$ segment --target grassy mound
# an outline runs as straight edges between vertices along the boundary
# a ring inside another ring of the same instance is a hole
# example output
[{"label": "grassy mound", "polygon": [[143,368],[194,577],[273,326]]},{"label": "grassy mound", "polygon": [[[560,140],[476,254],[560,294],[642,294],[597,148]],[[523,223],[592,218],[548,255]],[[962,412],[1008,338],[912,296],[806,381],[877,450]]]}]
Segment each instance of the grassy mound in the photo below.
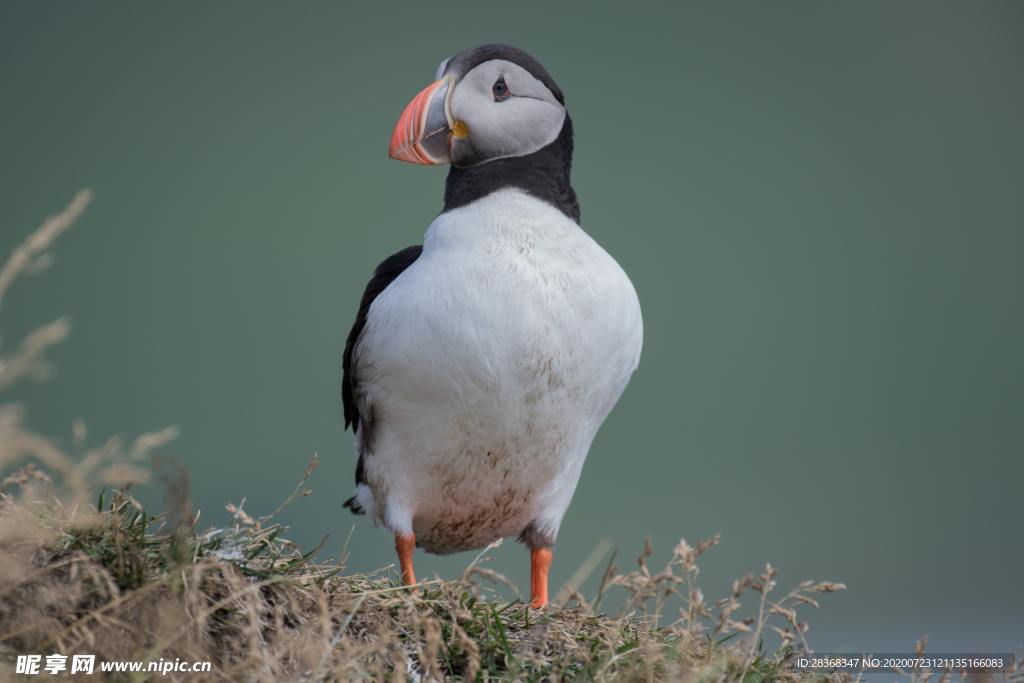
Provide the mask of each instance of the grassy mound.
[{"label": "grassy mound", "polygon": [[[556,680],[776,680],[796,677],[790,668],[804,628],[790,611],[793,604],[813,602],[813,594],[840,588],[830,583],[806,584],[776,603],[767,597],[774,583],[770,572],[738,581],[732,595],[709,607],[693,585],[697,558],[713,541],[693,548],[681,542],[666,569],[653,574],[642,559],[637,571],[621,575],[609,567],[602,590],[622,587],[630,593],[629,609],[619,617],[600,614],[579,598],[575,604],[537,612],[516,601],[502,601],[488,584],[506,580],[474,561],[459,579],[427,581],[412,589],[397,585],[388,572],[346,575],[343,565],[318,562],[282,536],[284,529],[269,516],[255,519],[233,505],[234,526],[197,533],[192,518],[172,525],[172,515],[149,516],[131,496],[117,491],[93,507],[72,508],[31,496],[36,483],[48,484],[39,470],[29,468],[9,477],[0,515],[0,656],[12,662],[17,653],[90,652],[100,660],[172,660],[211,661],[217,677],[233,680],[473,679]],[[750,638],[729,638],[729,633],[748,633],[758,639],[771,613],[791,622],[786,646],[771,656],[750,647]],[[759,597],[760,616],[744,623],[731,620],[740,596],[749,590]],[[668,626],[658,627],[665,599],[682,593],[688,607]]]}]

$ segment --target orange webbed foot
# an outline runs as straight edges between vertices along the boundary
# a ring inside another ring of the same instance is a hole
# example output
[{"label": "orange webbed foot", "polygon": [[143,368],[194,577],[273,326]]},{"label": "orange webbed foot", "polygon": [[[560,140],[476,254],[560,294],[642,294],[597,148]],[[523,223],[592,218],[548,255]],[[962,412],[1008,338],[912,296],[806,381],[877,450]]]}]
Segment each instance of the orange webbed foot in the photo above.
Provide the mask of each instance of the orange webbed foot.
[{"label": "orange webbed foot", "polygon": [[533,609],[541,609],[549,606],[548,589],[548,578],[552,557],[552,552],[550,548],[533,548],[531,552],[531,599],[529,606]]},{"label": "orange webbed foot", "polygon": [[405,585],[413,585],[417,583],[414,570],[413,557],[415,546],[415,535],[411,533],[395,535],[395,548],[399,558],[402,580]]}]

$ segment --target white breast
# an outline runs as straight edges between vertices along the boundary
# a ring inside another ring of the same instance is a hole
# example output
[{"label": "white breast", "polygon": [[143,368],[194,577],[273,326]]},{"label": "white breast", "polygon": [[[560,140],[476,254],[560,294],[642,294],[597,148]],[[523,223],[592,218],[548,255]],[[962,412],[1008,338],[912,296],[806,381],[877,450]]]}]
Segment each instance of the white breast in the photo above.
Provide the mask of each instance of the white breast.
[{"label": "white breast", "polygon": [[637,366],[642,340],[642,322],[635,290],[617,263],[574,222],[546,203],[516,190],[502,190],[464,207],[444,213],[429,227],[421,256],[373,301],[357,352],[361,405],[372,412],[372,438],[365,459],[368,486],[359,489],[360,502],[379,522],[398,532],[415,531],[419,544],[436,553],[478,547],[498,537],[520,534],[529,524],[553,540],[576,485],[589,445]]}]

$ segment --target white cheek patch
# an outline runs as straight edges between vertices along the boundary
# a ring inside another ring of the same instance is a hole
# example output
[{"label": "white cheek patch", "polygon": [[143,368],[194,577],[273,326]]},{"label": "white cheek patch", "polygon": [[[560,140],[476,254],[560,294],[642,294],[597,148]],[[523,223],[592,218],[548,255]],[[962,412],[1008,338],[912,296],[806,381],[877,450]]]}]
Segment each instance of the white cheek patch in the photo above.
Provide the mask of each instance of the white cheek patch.
[{"label": "white cheek patch", "polygon": [[[452,116],[466,123],[473,148],[486,160],[531,154],[551,143],[558,137],[564,123],[566,111],[546,86],[521,67],[505,60],[492,60],[479,65],[466,74],[455,87],[451,102]],[[512,96],[505,100],[496,102],[492,93],[493,83],[503,77]]]},{"label": "white cheek patch", "polygon": [[467,123],[475,148],[482,151],[487,150],[489,158],[508,156],[523,156],[534,152],[553,142],[557,138],[564,122],[565,112],[563,108],[529,98],[515,96],[502,103],[490,103],[498,105],[481,107],[474,120]]}]

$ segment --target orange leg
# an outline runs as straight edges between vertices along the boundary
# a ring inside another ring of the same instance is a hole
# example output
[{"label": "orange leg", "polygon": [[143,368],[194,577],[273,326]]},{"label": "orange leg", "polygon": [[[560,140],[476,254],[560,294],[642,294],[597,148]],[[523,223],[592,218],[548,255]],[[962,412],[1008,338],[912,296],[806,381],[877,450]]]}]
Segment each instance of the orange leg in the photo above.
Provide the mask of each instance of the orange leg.
[{"label": "orange leg", "polygon": [[531,552],[531,597],[530,608],[540,609],[548,606],[548,576],[552,558],[552,552],[550,548],[533,548]]},{"label": "orange leg", "polygon": [[417,583],[414,571],[413,558],[413,554],[415,547],[415,535],[411,533],[407,534],[395,534],[395,546],[399,559],[403,583],[406,585],[413,585]]}]

